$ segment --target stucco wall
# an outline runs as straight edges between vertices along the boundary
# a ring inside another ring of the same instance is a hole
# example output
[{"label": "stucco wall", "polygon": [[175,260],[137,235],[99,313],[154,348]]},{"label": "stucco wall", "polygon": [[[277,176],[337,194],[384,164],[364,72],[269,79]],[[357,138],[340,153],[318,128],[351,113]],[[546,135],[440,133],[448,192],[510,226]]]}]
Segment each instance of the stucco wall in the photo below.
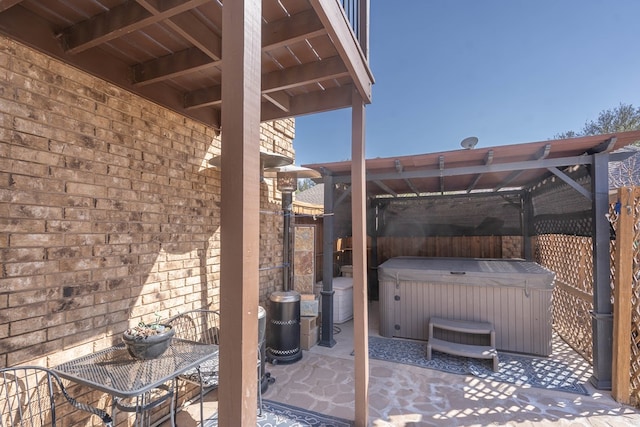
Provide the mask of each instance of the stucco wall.
[{"label": "stucco wall", "polygon": [[[218,309],[220,281],[220,172],[208,166],[207,160],[220,152],[220,137],[207,127],[0,36],[0,316],[0,367],[31,363],[50,366],[119,342],[121,332],[141,318],[152,319],[157,311],[164,318],[181,311],[208,306]],[[269,179],[261,184],[261,302],[266,302],[269,293],[282,288],[282,269],[269,267],[282,265],[282,216],[275,214],[282,207]],[[293,157],[294,120],[286,120],[262,125],[261,144],[268,149]]]}]

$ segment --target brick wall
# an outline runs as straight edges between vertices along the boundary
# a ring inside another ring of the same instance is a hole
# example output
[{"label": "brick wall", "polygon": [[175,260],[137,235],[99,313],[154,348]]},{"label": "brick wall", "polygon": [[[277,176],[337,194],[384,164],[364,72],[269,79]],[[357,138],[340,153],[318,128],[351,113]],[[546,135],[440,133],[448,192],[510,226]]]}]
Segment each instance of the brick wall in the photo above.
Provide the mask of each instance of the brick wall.
[{"label": "brick wall", "polygon": [[[0,367],[29,363],[50,366],[118,342],[124,329],[141,318],[152,319],[155,311],[165,318],[179,311],[206,306],[218,308],[220,260],[220,172],[208,166],[207,160],[220,151],[220,140],[214,130],[0,36],[0,324]],[[265,303],[269,293],[282,288],[282,269],[269,267],[282,265],[282,216],[277,214],[282,206],[270,180],[261,184],[261,303]],[[293,156],[294,120],[286,120],[262,125],[261,144],[269,150]]]}]

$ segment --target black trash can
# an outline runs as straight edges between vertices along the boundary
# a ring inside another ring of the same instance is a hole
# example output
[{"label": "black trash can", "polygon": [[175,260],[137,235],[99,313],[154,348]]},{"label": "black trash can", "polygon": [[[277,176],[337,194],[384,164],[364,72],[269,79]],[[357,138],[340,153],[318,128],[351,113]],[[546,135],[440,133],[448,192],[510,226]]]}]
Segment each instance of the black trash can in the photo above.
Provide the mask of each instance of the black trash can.
[{"label": "black trash can", "polygon": [[267,358],[272,364],[283,363],[292,363],[302,359],[302,351],[300,347],[300,295],[297,291],[273,292],[270,297],[271,305],[271,318],[268,339],[267,354]]}]

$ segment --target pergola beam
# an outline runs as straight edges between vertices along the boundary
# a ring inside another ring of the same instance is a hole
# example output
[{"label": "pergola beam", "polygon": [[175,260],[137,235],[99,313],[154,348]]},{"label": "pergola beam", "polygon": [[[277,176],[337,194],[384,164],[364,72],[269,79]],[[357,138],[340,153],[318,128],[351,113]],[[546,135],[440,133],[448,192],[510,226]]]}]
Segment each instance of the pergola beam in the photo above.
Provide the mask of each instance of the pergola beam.
[{"label": "pergola beam", "polygon": [[612,151],[617,141],[617,137],[613,137],[609,138],[597,146],[591,149],[586,153],[589,154],[608,153]]},{"label": "pergola beam", "polygon": [[338,206],[351,194],[352,190],[352,186],[348,186],[348,187],[336,200],[334,204],[334,208]]},{"label": "pergola beam", "polygon": [[398,193],[393,190],[382,182],[378,180],[376,180],[372,182],[389,194],[395,197],[399,196],[398,195]]},{"label": "pergola beam", "polygon": [[594,200],[593,199],[592,194],[569,176],[562,171],[557,168],[549,168],[547,169],[571,187],[577,191],[590,201]]},{"label": "pergola beam", "polygon": [[[522,170],[515,170],[497,187],[493,190],[497,191],[505,187],[514,180],[523,174],[525,172]],[[533,161],[539,161],[546,158],[549,154],[551,150],[551,144],[546,144],[540,151],[533,156]]]},{"label": "pergola beam", "polygon": [[[403,179],[406,185],[410,188],[412,192],[416,194],[416,196],[420,196],[420,193],[410,180],[411,179],[405,178]],[[395,162],[395,166],[396,170],[398,173],[402,173],[404,169],[403,165],[401,164],[400,160],[396,159]]]},{"label": "pergola beam", "polygon": [[[469,175],[502,172],[509,172],[515,170],[523,170],[546,169],[552,167],[562,167],[578,165],[591,165],[593,161],[592,156],[582,155],[580,156],[574,156],[550,159],[538,160],[532,160],[466,167],[460,167],[445,169],[441,171],[438,169],[425,169],[408,171],[404,171],[400,173],[394,172],[370,173],[366,175],[368,181],[422,178],[432,178],[442,176],[452,176]],[[620,161],[629,157],[632,153],[626,152],[610,153],[610,161]],[[350,175],[334,175],[334,183],[346,183],[350,182]]]},{"label": "pergola beam", "polygon": [[[467,193],[471,192],[476,186],[482,177],[482,174],[478,174],[474,180],[468,187],[466,191],[467,191]],[[484,161],[485,166],[492,164],[494,156],[494,152],[493,150],[489,150],[485,158],[485,163]]]}]

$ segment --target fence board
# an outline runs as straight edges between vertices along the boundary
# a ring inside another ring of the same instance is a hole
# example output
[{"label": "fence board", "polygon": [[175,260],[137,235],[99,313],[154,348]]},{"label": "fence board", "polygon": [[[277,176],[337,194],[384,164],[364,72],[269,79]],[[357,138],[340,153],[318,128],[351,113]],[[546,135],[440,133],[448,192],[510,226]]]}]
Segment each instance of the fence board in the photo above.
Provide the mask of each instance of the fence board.
[{"label": "fence board", "polygon": [[617,215],[615,224],[616,238],[614,262],[614,323],[612,381],[612,395],[618,402],[638,404],[640,392],[640,383],[638,379],[640,375],[640,353],[638,345],[638,335],[640,331],[640,320],[637,315],[640,311],[640,301],[638,297],[639,260],[638,253],[638,243],[640,239],[640,208],[640,188],[620,188],[618,192],[618,205],[615,211]]},{"label": "fence board", "polygon": [[378,264],[382,263],[388,259],[399,256],[444,257],[498,258],[502,258],[502,236],[463,236],[403,237],[392,237],[382,236],[377,238],[377,248]]}]

